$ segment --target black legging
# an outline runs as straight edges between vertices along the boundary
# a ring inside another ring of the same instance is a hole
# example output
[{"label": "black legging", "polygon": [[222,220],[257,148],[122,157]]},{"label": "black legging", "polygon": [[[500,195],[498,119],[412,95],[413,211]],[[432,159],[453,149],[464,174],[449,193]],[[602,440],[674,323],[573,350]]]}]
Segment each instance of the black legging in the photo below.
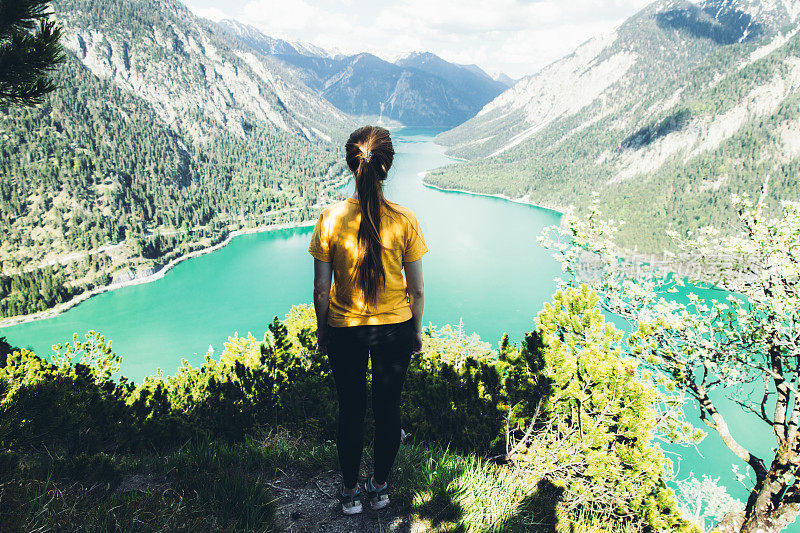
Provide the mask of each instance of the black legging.
[{"label": "black legging", "polygon": [[372,362],[372,403],[375,426],[374,447],[374,481],[380,485],[386,481],[399,448],[400,440],[400,398],[403,384],[413,349],[413,329],[412,320],[404,322],[395,324],[342,327],[328,327],[329,334],[327,351],[336,384],[339,408],[337,446],[339,461],[345,487],[352,489],[356,484],[363,446],[363,425],[366,409],[366,373],[368,356]]}]

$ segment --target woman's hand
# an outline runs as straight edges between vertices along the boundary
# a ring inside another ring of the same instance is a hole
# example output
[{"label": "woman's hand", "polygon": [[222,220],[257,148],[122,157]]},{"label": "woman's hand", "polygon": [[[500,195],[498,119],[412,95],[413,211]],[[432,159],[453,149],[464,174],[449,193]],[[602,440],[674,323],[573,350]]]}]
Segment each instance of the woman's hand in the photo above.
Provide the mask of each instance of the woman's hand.
[{"label": "woman's hand", "polygon": [[317,340],[318,348],[317,352],[323,355],[327,354],[327,344],[328,342],[327,327],[317,328]]},{"label": "woman's hand", "polygon": [[419,331],[414,331],[414,335],[412,354],[416,354],[422,351],[422,333]]},{"label": "woman's hand", "polygon": [[424,306],[424,287],[422,269],[422,258],[416,261],[403,263],[407,288],[407,293],[410,299],[414,336],[413,353],[419,353],[422,348],[422,317]]},{"label": "woman's hand", "polygon": [[317,335],[318,353],[323,354],[327,354],[328,331],[327,317],[328,319],[329,302],[332,276],[332,264],[329,262],[324,262],[314,258],[314,290],[313,294],[315,311],[317,322]]}]

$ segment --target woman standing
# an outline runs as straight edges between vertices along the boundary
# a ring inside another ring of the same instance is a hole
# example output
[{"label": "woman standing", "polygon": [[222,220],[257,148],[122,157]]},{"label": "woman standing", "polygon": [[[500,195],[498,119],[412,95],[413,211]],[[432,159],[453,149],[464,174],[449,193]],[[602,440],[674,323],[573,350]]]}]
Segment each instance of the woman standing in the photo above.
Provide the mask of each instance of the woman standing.
[{"label": "woman standing", "polygon": [[374,472],[364,483],[372,509],[380,509],[389,504],[387,479],[400,445],[400,395],[411,355],[422,348],[421,330],[424,296],[421,258],[428,250],[415,215],[411,210],[386,200],[383,195],[383,183],[393,162],[394,150],[388,131],[384,128],[365,126],[353,132],[346,144],[346,161],[355,178],[355,191],[353,196],[326,209],[320,216],[312,235],[309,251],[314,258],[314,296],[319,351],[328,355],[336,385],[339,409],[337,439],[337,449],[343,481],[338,494],[345,515],[362,512],[362,494],[357,480],[363,446],[363,424],[366,408],[366,374],[368,357],[372,364],[372,404],[375,421],[374,452]]}]

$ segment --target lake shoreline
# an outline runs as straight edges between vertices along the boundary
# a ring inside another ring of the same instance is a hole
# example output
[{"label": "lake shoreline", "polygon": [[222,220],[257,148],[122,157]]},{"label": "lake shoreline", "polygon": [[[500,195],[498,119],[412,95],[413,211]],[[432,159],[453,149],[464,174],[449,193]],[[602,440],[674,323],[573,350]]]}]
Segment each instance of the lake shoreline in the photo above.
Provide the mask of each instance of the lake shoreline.
[{"label": "lake shoreline", "polygon": [[495,194],[478,192],[460,189],[441,187],[425,181],[425,177],[429,171],[419,173],[423,186],[445,192],[456,192],[470,195],[496,198],[511,202],[547,210],[558,214],[562,216],[566,213],[566,209],[535,203],[530,201],[524,196],[517,198],[512,198],[500,193]]},{"label": "lake shoreline", "polygon": [[[665,256],[653,253],[649,254],[638,253],[623,250],[618,250],[619,257],[632,263],[649,264],[681,276],[690,276],[697,270],[693,268],[694,261],[667,262]],[[418,173],[423,186],[445,192],[453,192],[477,196],[497,198],[507,201],[550,211],[560,215],[562,228],[565,220],[566,209],[534,203],[528,200],[524,196],[517,198],[512,198],[502,194],[483,193],[461,189],[449,188],[438,186],[425,181],[428,171]]]},{"label": "lake shoreline", "polygon": [[[47,319],[51,318],[63,313],[94,296],[126,287],[153,282],[164,277],[170,270],[185,260],[211,253],[224,247],[230,243],[232,239],[241,235],[268,232],[294,228],[314,226],[315,220],[303,222],[261,226],[236,230],[229,233],[225,239],[214,245],[190,252],[172,260],[161,268],[151,274],[141,277],[101,286],[80,294],[67,301],[46,310],[31,314],[0,319],[0,331],[4,328]],[[489,197],[550,211],[561,216],[562,225],[566,210],[529,201],[526,197],[512,198],[502,194],[484,193],[460,189],[441,187],[425,181],[425,178],[429,171],[423,171],[417,174],[423,186],[443,192],[455,192],[474,196]],[[623,253],[623,257],[635,261],[646,260],[646,255]],[[678,265],[678,271],[682,270],[683,265]]]},{"label": "lake shoreline", "polygon": [[67,301],[46,310],[31,314],[0,319],[0,329],[50,318],[61,314],[94,296],[104,293],[130,286],[149,283],[162,278],[173,268],[184,261],[216,251],[226,246],[236,237],[249,234],[269,232],[302,227],[309,227],[314,225],[316,220],[302,222],[260,226],[235,230],[229,233],[225,239],[212,246],[195,250],[174,259],[155,272],[146,276],[101,286],[80,294]]}]

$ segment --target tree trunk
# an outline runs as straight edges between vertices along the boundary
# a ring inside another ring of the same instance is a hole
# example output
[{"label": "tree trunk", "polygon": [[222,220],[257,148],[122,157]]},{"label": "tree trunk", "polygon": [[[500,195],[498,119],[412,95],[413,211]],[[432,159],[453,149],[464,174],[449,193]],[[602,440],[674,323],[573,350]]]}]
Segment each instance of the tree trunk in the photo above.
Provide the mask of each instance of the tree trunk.
[{"label": "tree trunk", "polygon": [[746,520],[739,533],[777,533],[781,531],[786,527],[794,522],[800,512],[800,504],[789,504],[772,511],[763,513],[756,513]]},{"label": "tree trunk", "polygon": [[713,530],[713,533],[738,533],[741,531],[744,521],[744,511],[738,512],[731,512],[725,515],[721,521],[716,526]]},{"label": "tree trunk", "polygon": [[800,503],[789,502],[783,503],[783,497],[787,490],[786,474],[791,471],[791,463],[786,455],[780,453],[773,462],[766,476],[761,483],[756,483],[755,492],[748,501],[747,509],[745,511],[745,521],[739,533],[778,533],[785,527],[794,522],[800,511]]}]

